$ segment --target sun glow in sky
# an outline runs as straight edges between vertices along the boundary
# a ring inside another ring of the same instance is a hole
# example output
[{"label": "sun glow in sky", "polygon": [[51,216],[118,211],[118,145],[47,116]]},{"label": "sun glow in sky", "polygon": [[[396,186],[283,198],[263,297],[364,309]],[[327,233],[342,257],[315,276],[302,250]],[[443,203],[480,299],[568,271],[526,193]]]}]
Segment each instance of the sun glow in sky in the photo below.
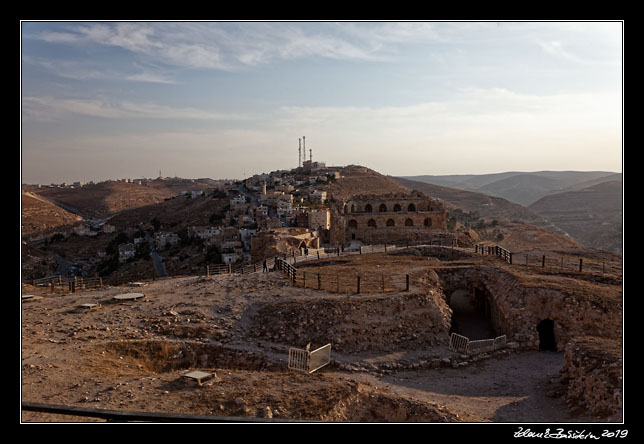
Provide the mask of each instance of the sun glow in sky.
[{"label": "sun glow in sky", "polygon": [[52,183],[94,180],[164,176],[226,178],[243,178],[258,173],[297,167],[299,138],[306,136],[306,150],[313,150],[313,159],[332,165],[359,164],[393,176],[432,174],[480,174],[507,171],[574,170],[622,171],[623,22],[79,22],[21,22],[21,126],[21,167],[23,183]]}]

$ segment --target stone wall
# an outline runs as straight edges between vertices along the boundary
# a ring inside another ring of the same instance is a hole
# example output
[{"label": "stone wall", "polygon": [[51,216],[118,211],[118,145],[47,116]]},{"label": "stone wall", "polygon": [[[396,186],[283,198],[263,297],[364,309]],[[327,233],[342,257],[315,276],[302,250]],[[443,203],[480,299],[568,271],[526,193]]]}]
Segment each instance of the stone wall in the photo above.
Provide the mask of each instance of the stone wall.
[{"label": "stone wall", "polygon": [[562,351],[567,343],[575,337],[591,335],[615,338],[621,334],[621,303],[601,296],[603,290],[600,286],[595,290],[598,295],[593,299],[582,293],[583,282],[572,281],[569,285],[558,288],[545,281],[540,285],[534,282],[526,282],[511,273],[495,267],[478,266],[465,268],[444,268],[437,271],[445,295],[456,289],[467,289],[473,298],[475,289],[488,295],[493,326],[497,333],[507,335],[508,339],[519,343],[522,349],[540,350],[540,335],[537,327],[542,320],[552,320],[554,337],[557,351]]},{"label": "stone wall", "polygon": [[422,294],[404,292],[392,297],[379,295],[342,298],[329,297],[323,292],[319,292],[319,298],[291,300],[267,305],[258,310],[253,320],[252,330],[257,338],[302,348],[311,341],[312,349],[329,343],[333,343],[333,350],[343,353],[353,353],[371,351],[397,351],[448,345],[451,313],[438,289]]},{"label": "stone wall", "polygon": [[420,193],[413,193],[408,195],[395,194],[355,196],[351,199],[338,202],[332,212],[330,239],[331,243],[340,244],[349,244],[353,239],[369,244],[395,243],[425,241],[436,231],[446,231],[446,211],[441,203]]},{"label": "stone wall", "polygon": [[565,347],[564,353],[565,359],[565,366],[561,373],[561,381],[568,386],[564,398],[571,407],[578,407],[595,416],[602,417],[612,417],[619,422],[621,418],[614,416],[621,416],[623,395],[622,388],[622,368],[621,341],[587,336],[573,339]]}]

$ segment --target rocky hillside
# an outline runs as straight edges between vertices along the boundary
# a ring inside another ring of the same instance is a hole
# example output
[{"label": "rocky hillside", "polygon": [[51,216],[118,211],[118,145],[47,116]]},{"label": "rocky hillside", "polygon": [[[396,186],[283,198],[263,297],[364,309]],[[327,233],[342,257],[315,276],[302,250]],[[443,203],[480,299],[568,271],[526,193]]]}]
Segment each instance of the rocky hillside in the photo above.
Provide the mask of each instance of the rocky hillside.
[{"label": "rocky hillside", "polygon": [[555,194],[543,198],[531,205],[529,209],[542,216],[567,232],[575,239],[586,246],[621,253],[623,246],[623,219],[622,181],[609,181],[578,190]]},{"label": "rocky hillside", "polygon": [[366,167],[351,165],[340,169],[341,178],[332,183],[327,186],[327,191],[336,199],[349,198],[356,195],[377,194],[402,193],[410,193],[412,190],[393,178],[383,175]]},{"label": "rocky hillside", "polygon": [[524,206],[528,206],[547,195],[579,189],[610,180],[621,180],[621,173],[617,173],[602,171],[539,171],[537,172],[507,172],[491,174],[471,175],[458,175],[420,176],[404,177],[407,179],[442,186],[480,193],[502,198],[514,203]]},{"label": "rocky hillside", "polygon": [[22,192],[22,217],[21,222],[22,236],[28,238],[39,234],[40,233],[45,234],[74,224],[82,221],[82,217],[76,215],[46,200],[31,192]]},{"label": "rocky hillside", "polygon": [[101,218],[107,218],[128,209],[144,207],[161,202],[165,199],[178,195],[181,191],[204,190],[212,186],[200,182],[184,179],[173,179],[163,180],[157,179],[142,185],[134,183],[110,181],[86,185],[82,187],[68,188],[45,188],[25,187],[25,191],[29,191],[54,204],[86,217]]}]

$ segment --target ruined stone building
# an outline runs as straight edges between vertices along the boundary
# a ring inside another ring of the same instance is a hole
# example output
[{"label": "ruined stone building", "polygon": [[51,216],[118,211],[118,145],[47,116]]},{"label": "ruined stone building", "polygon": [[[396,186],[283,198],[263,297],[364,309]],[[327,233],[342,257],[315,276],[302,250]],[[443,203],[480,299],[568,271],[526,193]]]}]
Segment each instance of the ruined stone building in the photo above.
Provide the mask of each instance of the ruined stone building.
[{"label": "ruined stone building", "polygon": [[353,239],[368,244],[396,243],[407,242],[426,241],[436,232],[446,230],[446,212],[444,207],[439,201],[430,198],[418,192],[407,194],[368,195],[354,196],[350,199],[337,202],[331,216],[330,243],[335,244],[349,244]]}]

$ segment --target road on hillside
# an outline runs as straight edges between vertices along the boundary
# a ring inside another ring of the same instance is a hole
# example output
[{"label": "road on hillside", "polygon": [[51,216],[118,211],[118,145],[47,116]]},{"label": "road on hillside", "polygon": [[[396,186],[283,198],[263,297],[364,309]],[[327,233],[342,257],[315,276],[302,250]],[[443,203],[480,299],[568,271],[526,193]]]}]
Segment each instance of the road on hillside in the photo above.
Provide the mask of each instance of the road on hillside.
[{"label": "road on hillside", "polygon": [[167,277],[168,275],[165,269],[161,256],[159,255],[153,240],[146,231],[146,238],[150,246],[150,256],[152,259],[155,272],[158,277]]}]

